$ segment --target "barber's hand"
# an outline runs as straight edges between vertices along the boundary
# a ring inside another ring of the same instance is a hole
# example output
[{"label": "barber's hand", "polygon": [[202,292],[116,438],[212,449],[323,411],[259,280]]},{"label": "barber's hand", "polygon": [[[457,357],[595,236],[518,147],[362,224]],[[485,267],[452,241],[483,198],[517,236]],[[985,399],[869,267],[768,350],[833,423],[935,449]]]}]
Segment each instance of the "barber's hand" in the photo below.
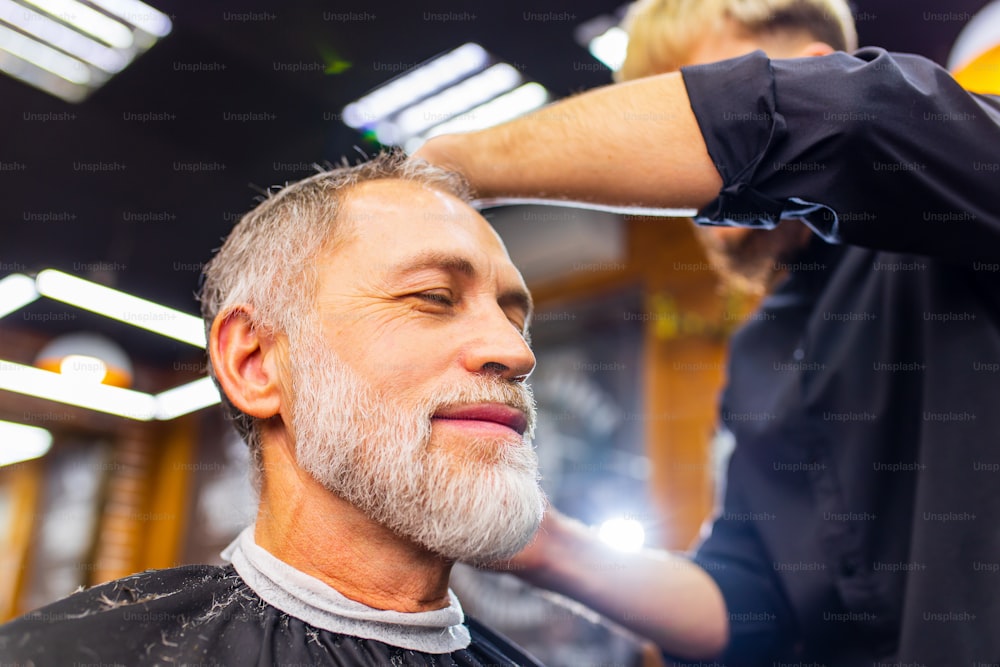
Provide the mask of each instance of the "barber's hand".
[{"label": "barber's hand", "polygon": [[532,584],[544,586],[548,579],[548,574],[554,567],[556,558],[564,558],[563,551],[568,537],[572,534],[588,530],[582,524],[568,517],[549,505],[546,509],[540,526],[531,542],[520,552],[510,559],[488,563],[484,567],[493,571],[513,574]]},{"label": "barber's hand", "polygon": [[454,169],[459,167],[454,156],[450,156],[449,146],[452,142],[452,135],[443,135],[430,139],[420,146],[415,152],[410,155],[410,160],[422,160],[437,166]]},{"label": "barber's hand", "polygon": [[463,176],[478,196],[483,196],[481,191],[485,183],[481,180],[485,175],[482,170],[483,166],[478,164],[468,141],[469,134],[446,134],[431,138],[410,156],[410,160],[418,160],[427,162],[435,166],[456,172]]}]

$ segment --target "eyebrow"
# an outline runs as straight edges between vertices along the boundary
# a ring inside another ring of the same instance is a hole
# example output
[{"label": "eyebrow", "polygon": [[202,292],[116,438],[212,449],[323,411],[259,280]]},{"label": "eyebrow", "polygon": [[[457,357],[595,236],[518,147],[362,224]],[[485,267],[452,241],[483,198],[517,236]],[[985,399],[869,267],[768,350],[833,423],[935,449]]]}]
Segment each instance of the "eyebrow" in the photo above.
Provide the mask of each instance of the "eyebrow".
[{"label": "eyebrow", "polygon": [[[463,256],[436,251],[429,251],[420,254],[393,270],[394,276],[400,276],[425,270],[443,270],[447,272],[460,274],[472,280],[479,275],[472,262]],[[521,309],[529,320],[533,312],[533,303],[530,293],[520,288],[512,288],[501,293],[498,298],[498,303],[502,306],[512,305]]]}]

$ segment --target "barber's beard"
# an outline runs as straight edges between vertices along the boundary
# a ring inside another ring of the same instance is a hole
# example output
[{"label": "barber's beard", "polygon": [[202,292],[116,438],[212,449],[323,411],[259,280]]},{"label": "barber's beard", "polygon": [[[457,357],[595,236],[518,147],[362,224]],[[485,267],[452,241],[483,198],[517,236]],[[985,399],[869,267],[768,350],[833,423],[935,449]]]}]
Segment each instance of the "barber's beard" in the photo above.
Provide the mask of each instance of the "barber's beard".
[{"label": "barber's beard", "polygon": [[[392,531],[448,559],[481,563],[510,557],[527,545],[537,528],[544,508],[544,496],[538,484],[537,458],[531,444],[536,412],[529,387],[492,377],[471,378],[467,386],[443,388],[416,406],[404,406],[375,391],[323,345],[293,345],[292,359],[295,400],[293,423],[298,464],[322,485]],[[464,443],[464,451],[457,453],[445,446],[429,448],[432,426],[430,416],[445,406],[486,402],[505,403],[526,412],[529,427],[524,434]]]},{"label": "barber's beard", "polygon": [[797,220],[782,221],[772,230],[751,230],[745,235],[737,239],[721,238],[713,234],[709,228],[696,225],[696,234],[706,252],[709,262],[717,271],[726,287],[751,294],[762,295],[770,291],[786,274],[784,266],[790,263],[801,250],[809,238],[810,231]]}]

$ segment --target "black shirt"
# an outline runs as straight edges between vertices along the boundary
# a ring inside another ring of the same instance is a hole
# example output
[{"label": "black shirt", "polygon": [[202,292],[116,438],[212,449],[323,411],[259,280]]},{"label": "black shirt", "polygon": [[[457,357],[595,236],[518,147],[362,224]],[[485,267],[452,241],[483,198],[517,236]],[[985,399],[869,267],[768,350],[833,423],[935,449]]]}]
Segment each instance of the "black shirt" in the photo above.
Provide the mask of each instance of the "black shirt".
[{"label": "black shirt", "polygon": [[762,53],[682,70],[692,106],[724,184],[720,196],[701,213],[701,222],[770,227],[782,218],[800,216],[832,245],[817,237],[788,267],[790,274],[733,339],[721,417],[735,438],[724,503],[694,559],[719,583],[728,607],[732,639],[721,664],[771,665],[776,661],[829,665],[975,665],[1000,661],[1000,99],[967,94],[941,68],[921,58],[868,49],[851,54],[771,62]]},{"label": "black shirt", "polygon": [[467,617],[466,621],[472,640],[468,648],[448,654],[430,654],[394,647],[378,641],[339,634],[314,627],[262,601],[230,566],[188,566],[166,570],[150,571],[98,586],[60,600],[0,627],[0,663],[41,667],[66,667],[72,665],[210,665],[214,667],[236,667],[290,665],[357,667],[412,666],[467,667],[536,666],[540,665],[507,640]]}]

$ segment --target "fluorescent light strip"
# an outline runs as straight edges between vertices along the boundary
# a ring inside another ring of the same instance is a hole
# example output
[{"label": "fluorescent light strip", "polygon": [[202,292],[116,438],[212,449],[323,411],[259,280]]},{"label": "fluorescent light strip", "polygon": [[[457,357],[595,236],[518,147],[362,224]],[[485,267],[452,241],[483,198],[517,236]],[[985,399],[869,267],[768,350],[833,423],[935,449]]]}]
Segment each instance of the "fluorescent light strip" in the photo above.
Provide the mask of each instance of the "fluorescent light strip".
[{"label": "fluorescent light strip", "polygon": [[[153,395],[92,382],[82,382],[70,376],[0,360],[0,389],[28,395],[138,420],[147,421],[154,419],[169,420],[220,402],[219,393],[211,379],[207,377]],[[127,323],[204,348],[205,336],[201,319],[52,269],[46,269],[34,280],[24,274],[11,274],[0,281],[0,317],[31,303],[42,295]]]},{"label": "fluorescent light strip", "polygon": [[[82,86],[90,83],[91,79],[90,69],[84,63],[61,52],[43,43],[0,25],[0,49],[29,64],[47,71],[74,84]],[[7,67],[3,67],[7,71],[11,71]]]},{"label": "fluorescent light strip", "polygon": [[137,0],[89,0],[92,4],[158,38],[164,37],[170,33],[172,28],[172,22],[167,15],[144,3]]},{"label": "fluorescent light strip", "polygon": [[165,391],[155,396],[156,406],[156,418],[160,420],[169,420],[221,402],[220,395],[214,383],[210,377],[205,377]]},{"label": "fluorescent light strip", "polygon": [[141,421],[149,421],[155,417],[157,410],[156,400],[152,395],[107,385],[88,382],[75,382],[60,374],[7,361],[0,361],[0,389],[11,391]]},{"label": "fluorescent light strip", "polygon": [[0,467],[41,457],[50,450],[52,440],[52,435],[47,429],[4,421],[0,421]]},{"label": "fluorescent light strip", "polygon": [[394,79],[345,107],[342,114],[344,123],[353,128],[371,127],[402,109],[453,82],[465,78],[470,74],[483,69],[489,63],[489,55],[480,45],[470,42],[430,61],[416,69]]},{"label": "fluorescent light strip", "polygon": [[90,87],[74,84],[12,54],[0,47],[0,70],[8,75],[40,90],[68,102],[75,103],[81,102],[91,90],[96,89],[96,84]]},{"label": "fluorescent light strip", "polygon": [[50,44],[57,44],[60,49],[110,74],[118,73],[131,61],[122,53],[106,46],[48,17],[27,7],[8,0],[0,0],[0,20],[5,22]]},{"label": "fluorescent light strip", "polygon": [[36,289],[41,295],[145,329],[202,348],[206,346],[204,326],[201,318],[158,304],[52,269],[46,269],[39,273],[36,279]]},{"label": "fluorescent light strip", "polygon": [[382,144],[400,144],[407,139],[443,121],[467,111],[517,87],[522,81],[522,77],[511,65],[503,63],[496,65],[445,90],[440,93],[405,110],[391,123],[380,124],[376,131],[376,136]]},{"label": "fluorescent light strip", "polygon": [[116,48],[127,49],[133,47],[134,41],[131,29],[127,26],[90,7],[75,0],[23,0],[40,9],[59,20]]},{"label": "fluorescent light strip", "polygon": [[451,120],[431,128],[422,136],[411,139],[405,143],[405,150],[412,153],[429,138],[443,134],[466,132],[486,128],[512,119],[545,105],[549,99],[549,92],[540,84],[532,82],[523,85],[508,93],[498,97]]},{"label": "fluorescent light strip", "polygon": [[7,361],[0,361],[0,389],[141,421],[160,420],[166,421],[220,403],[220,396],[211,378],[205,377],[154,395],[87,381],[81,381],[68,376]]},{"label": "fluorescent light strip", "polygon": [[588,45],[589,52],[598,60],[614,71],[620,70],[626,57],[628,38],[627,32],[618,27],[612,27],[602,34],[594,38]]},{"label": "fluorescent light strip", "polygon": [[11,274],[0,280],[0,319],[5,316],[31,303],[40,297],[35,286],[35,281],[28,276],[21,274]]}]

